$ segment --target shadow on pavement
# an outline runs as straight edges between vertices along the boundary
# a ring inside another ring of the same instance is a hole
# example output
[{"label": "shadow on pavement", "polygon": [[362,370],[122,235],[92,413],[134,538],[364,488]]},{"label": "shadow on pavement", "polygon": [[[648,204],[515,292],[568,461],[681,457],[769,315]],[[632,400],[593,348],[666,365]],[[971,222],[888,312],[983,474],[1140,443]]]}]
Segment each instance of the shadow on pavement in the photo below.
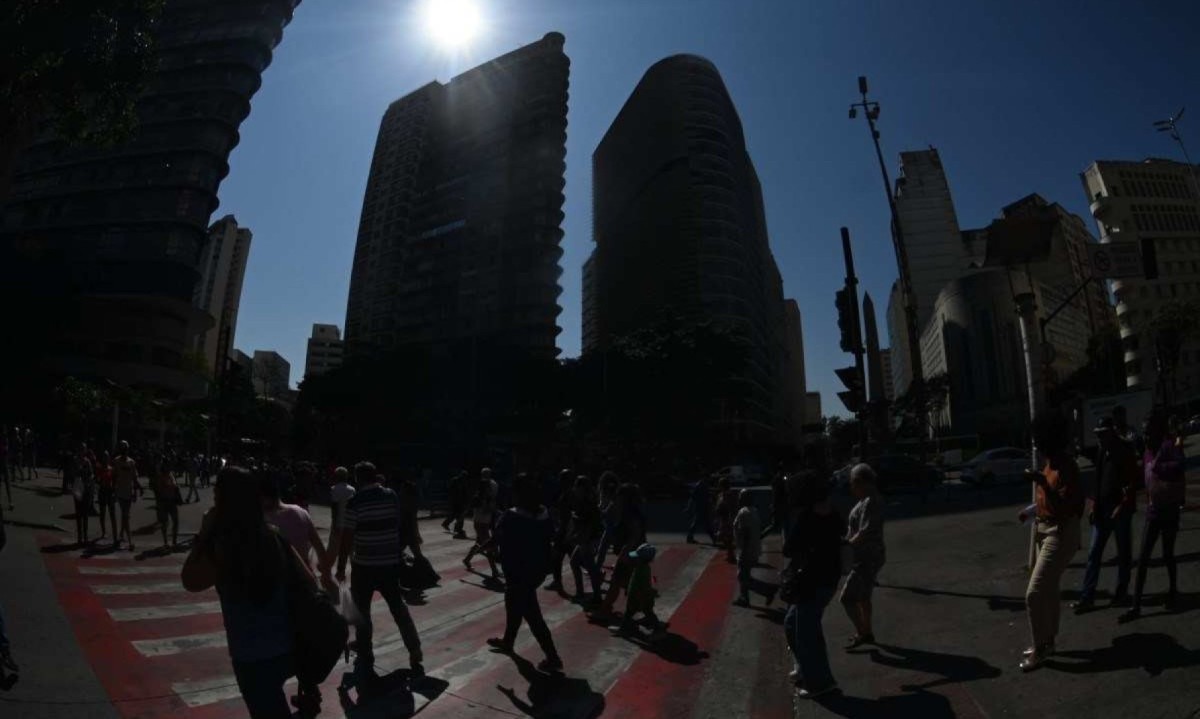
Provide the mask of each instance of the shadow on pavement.
[{"label": "shadow on pavement", "polygon": [[48,554],[56,554],[69,552],[83,549],[86,545],[75,542],[70,543],[63,543],[41,547],[40,552]]},{"label": "shadow on pavement", "polygon": [[688,666],[694,666],[710,656],[707,651],[702,651],[694,642],[676,633],[668,632],[652,638],[643,634],[638,629],[628,634],[615,633],[614,635],[640,647],[646,652],[654,654],[666,661],[676,664]]},{"label": "shadow on pavement", "polygon": [[414,715],[417,710],[414,694],[421,695],[429,702],[441,695],[448,686],[448,681],[426,676],[414,676],[410,669],[398,669],[388,674],[372,679],[369,685],[358,689],[356,700],[351,698],[349,691],[339,688],[338,694],[341,707],[347,719],[406,719]]},{"label": "shadow on pavement", "polygon": [[869,653],[873,662],[887,666],[915,671],[920,673],[940,675],[920,684],[907,684],[900,686],[903,691],[920,692],[944,685],[993,678],[1001,675],[1001,670],[978,657],[935,652],[880,644]]},{"label": "shadow on pavement", "polygon": [[3,675],[0,672],[0,691],[11,691],[19,681],[19,674],[13,674]]},{"label": "shadow on pavement", "polygon": [[816,700],[825,710],[842,717],[857,719],[894,719],[898,717],[919,717],[923,719],[951,719],[956,716],[949,700],[945,697],[932,692],[918,691],[913,693],[869,699],[836,694]]},{"label": "shadow on pavement", "polygon": [[509,654],[521,675],[530,684],[525,698],[520,697],[515,688],[497,685],[497,689],[511,701],[515,709],[525,716],[536,717],[562,716],[561,711],[554,711],[551,706],[566,708],[589,708],[587,716],[599,716],[606,704],[603,695],[594,691],[585,679],[573,678],[560,674],[548,674],[538,671],[530,661],[516,654]]},{"label": "shadow on pavement", "polygon": [[1160,633],[1135,633],[1115,637],[1109,647],[1087,650],[1059,651],[1045,662],[1044,666],[1070,673],[1096,673],[1142,668],[1149,676],[1157,676],[1166,670],[1200,665],[1200,650],[1189,650],[1180,645],[1174,637]]},{"label": "shadow on pavement", "polygon": [[922,596],[944,596],[968,599],[980,599],[988,601],[989,610],[998,611],[1025,612],[1026,608],[1024,597],[1013,597],[994,595],[965,593],[940,590],[928,588],[893,585],[879,583],[876,587],[906,591]]}]

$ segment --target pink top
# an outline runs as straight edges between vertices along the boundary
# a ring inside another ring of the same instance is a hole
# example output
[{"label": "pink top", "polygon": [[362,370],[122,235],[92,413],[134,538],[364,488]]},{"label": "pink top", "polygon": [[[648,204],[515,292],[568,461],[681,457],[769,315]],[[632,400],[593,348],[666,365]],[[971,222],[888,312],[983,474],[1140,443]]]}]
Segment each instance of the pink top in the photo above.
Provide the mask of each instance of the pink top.
[{"label": "pink top", "polygon": [[297,505],[282,503],[279,508],[266,513],[266,518],[268,522],[278,528],[282,535],[301,557],[308,561],[311,548],[310,535],[314,525],[308,511]]}]

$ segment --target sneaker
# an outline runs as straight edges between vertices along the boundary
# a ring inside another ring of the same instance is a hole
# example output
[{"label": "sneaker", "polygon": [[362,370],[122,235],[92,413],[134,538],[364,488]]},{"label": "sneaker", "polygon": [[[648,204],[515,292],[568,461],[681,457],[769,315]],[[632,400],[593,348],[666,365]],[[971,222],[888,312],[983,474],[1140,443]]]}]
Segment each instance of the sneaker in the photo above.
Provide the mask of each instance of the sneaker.
[{"label": "sneaker", "polygon": [[875,639],[873,634],[867,634],[865,635],[854,635],[847,643],[845,648],[848,650],[854,649],[867,644],[875,644]]},{"label": "sneaker", "polygon": [[1020,671],[1027,673],[1041,667],[1046,656],[1035,651],[1035,652],[1023,658],[1019,664]]},{"label": "sneaker", "polygon": [[838,685],[834,682],[824,687],[816,689],[800,688],[797,693],[797,696],[802,699],[815,699],[838,691]]},{"label": "sneaker", "polygon": [[561,672],[563,669],[563,661],[557,656],[547,657],[537,664],[537,670],[547,673],[552,673]]},{"label": "sneaker", "polygon": [[1091,599],[1081,599],[1070,604],[1071,607],[1076,615],[1081,615],[1091,611],[1095,608],[1094,601]]},{"label": "sneaker", "polygon": [[1135,620],[1141,617],[1140,609],[1136,606],[1121,614],[1118,618],[1118,623],[1124,624]]},{"label": "sneaker", "polygon": [[[1042,652],[1043,656],[1049,656],[1055,654],[1055,645],[1052,641],[1044,646]],[[1022,651],[1022,657],[1028,657],[1037,653],[1037,649],[1031,646]]]},{"label": "sneaker", "polygon": [[497,638],[493,637],[486,640],[486,644],[493,649],[501,653],[510,654],[513,652],[513,645],[507,643],[501,638]]}]

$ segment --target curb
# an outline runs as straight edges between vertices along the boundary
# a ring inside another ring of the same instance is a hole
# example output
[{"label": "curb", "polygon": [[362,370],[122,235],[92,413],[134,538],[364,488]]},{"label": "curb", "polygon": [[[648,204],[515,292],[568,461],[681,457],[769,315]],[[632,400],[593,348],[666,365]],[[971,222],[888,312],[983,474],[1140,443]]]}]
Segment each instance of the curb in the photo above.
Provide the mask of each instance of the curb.
[{"label": "curb", "polygon": [[16,520],[11,520],[5,519],[3,524],[10,526],[33,529],[62,532],[68,531],[60,525],[56,524],[46,524]]}]

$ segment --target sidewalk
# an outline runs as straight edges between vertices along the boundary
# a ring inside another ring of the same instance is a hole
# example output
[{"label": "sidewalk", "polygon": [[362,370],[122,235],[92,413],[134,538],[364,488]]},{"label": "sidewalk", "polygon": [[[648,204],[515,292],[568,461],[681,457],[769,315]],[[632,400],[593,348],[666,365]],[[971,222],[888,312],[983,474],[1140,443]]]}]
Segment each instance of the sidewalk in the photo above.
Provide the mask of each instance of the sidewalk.
[{"label": "sidewalk", "polygon": [[[1029,489],[1019,486],[986,491],[1010,493],[1011,497],[981,497],[980,505],[996,508],[891,521],[886,528],[888,555],[874,598],[878,644],[847,652],[842,648],[853,630],[836,598],[827,611],[824,624],[833,670],[845,694],[821,703],[798,703],[796,717],[995,717],[1002,716],[1079,717],[1136,716],[1187,717],[1200,709],[1200,683],[1196,680],[1200,659],[1200,511],[1184,512],[1177,548],[1181,610],[1165,614],[1160,603],[1167,584],[1166,571],[1155,561],[1149,571],[1142,619],[1124,625],[1115,621],[1121,610],[1107,608],[1107,594],[1100,594],[1097,611],[1076,617],[1067,605],[1078,593],[1084,567],[1088,527],[1083,528],[1082,544],[1063,580],[1062,619],[1057,655],[1038,671],[1025,675],[1017,669],[1021,651],[1030,642],[1024,603],[1027,576],[1024,565],[1029,532],[1014,517]],[[1189,473],[1189,502],[1200,500],[1200,472]],[[1111,590],[1117,568],[1106,563],[1101,575],[1101,591]],[[1140,549],[1144,508],[1134,520],[1134,558]],[[1115,561],[1115,547],[1111,542],[1107,557]]]}]

